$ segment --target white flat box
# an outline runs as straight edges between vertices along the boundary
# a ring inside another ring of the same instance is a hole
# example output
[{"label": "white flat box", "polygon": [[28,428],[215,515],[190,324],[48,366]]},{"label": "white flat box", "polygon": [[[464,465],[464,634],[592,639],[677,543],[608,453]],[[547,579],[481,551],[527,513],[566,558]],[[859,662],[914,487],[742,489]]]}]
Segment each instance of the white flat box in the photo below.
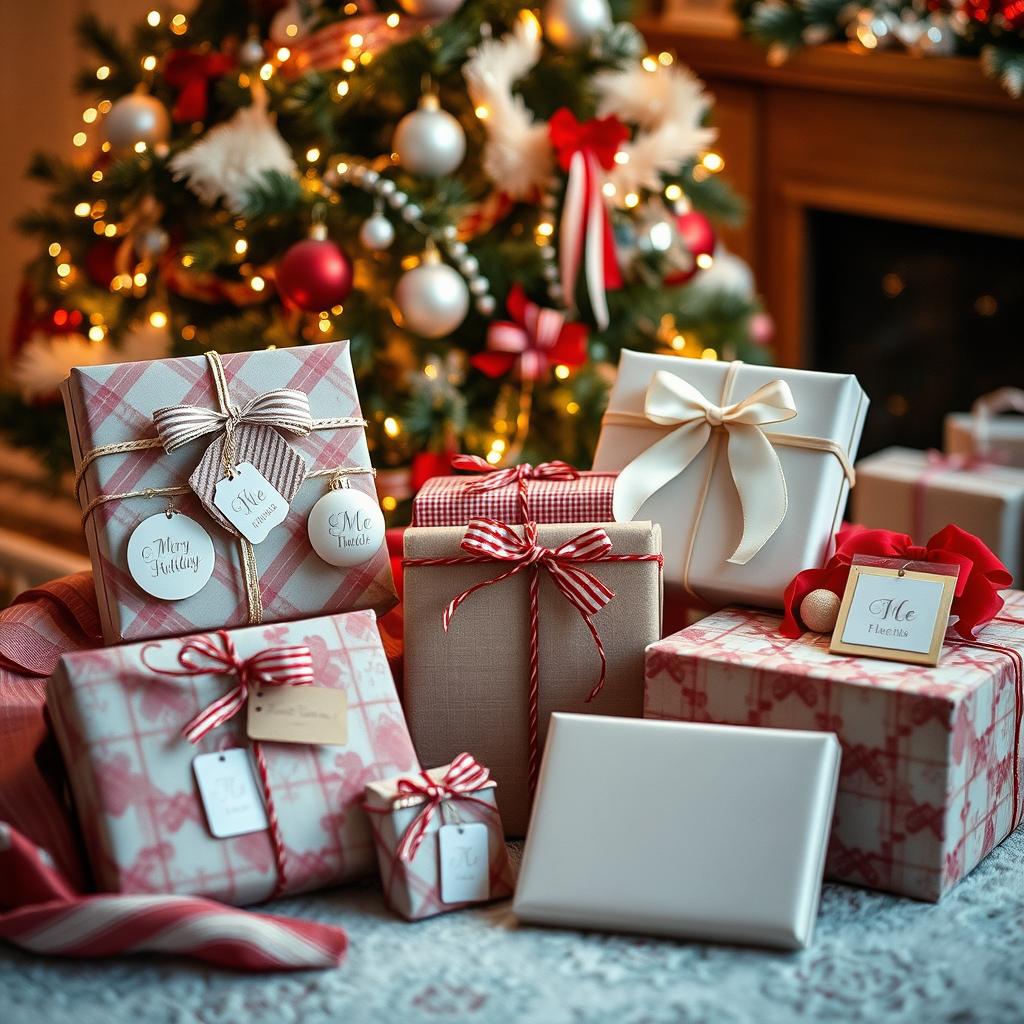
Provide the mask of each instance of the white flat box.
[{"label": "white flat box", "polygon": [[840,747],[834,734],[557,714],[552,719],[513,908],[523,922],[632,932],[797,949],[809,944],[817,914],[838,778]]},{"label": "white flat box", "polygon": [[[723,440],[713,438],[688,467],[653,495],[639,509],[634,518],[662,524],[666,587],[686,590],[684,577],[688,577],[689,593],[714,606],[737,603],[780,608],[785,587],[800,570],[821,565],[831,553],[832,539],[841,522],[849,489],[843,466],[834,453],[784,444],[775,444],[790,500],[784,520],[762,549],[745,566],[727,562],[743,534],[744,518]],[[643,353],[623,350],[594,459],[594,471],[617,472],[670,432],[643,417],[646,393],[656,371],[666,371],[685,380],[716,406],[739,402],[770,382],[781,380],[789,385],[798,412],[794,418],[764,426],[763,433],[822,439],[840,447],[853,464],[869,403],[855,376],[743,364],[736,369],[729,395],[722,397],[731,363]],[[691,537],[695,533],[688,573],[684,572]],[[705,501],[700,500],[710,471]]]}]

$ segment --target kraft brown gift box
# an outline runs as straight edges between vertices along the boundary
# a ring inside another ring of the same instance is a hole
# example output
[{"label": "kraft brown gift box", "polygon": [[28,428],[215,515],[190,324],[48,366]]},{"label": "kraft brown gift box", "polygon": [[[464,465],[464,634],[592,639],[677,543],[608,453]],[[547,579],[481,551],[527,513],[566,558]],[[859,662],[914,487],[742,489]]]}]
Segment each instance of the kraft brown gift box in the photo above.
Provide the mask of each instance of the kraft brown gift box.
[{"label": "kraft brown gift box", "polygon": [[[446,634],[441,621],[448,602],[474,584],[497,577],[511,566],[498,560],[488,564],[405,567],[405,710],[411,734],[422,763],[445,764],[466,749],[490,767],[507,836],[525,835],[530,807],[528,776],[529,570],[477,591],[457,609]],[[580,615],[541,568],[539,598],[539,745],[542,750],[549,717],[554,710],[638,718],[642,712],[644,650],[661,636],[662,573],[658,559],[632,562],[578,563],[616,594],[592,619],[607,654],[607,674],[603,690],[590,702],[585,701],[600,674],[600,659],[593,639]],[[406,560],[469,557],[461,548],[465,527],[409,528],[404,535]],[[661,529],[649,522],[599,524],[613,542],[612,554],[661,555]],[[538,544],[554,548],[593,527],[586,524],[538,525]]]}]

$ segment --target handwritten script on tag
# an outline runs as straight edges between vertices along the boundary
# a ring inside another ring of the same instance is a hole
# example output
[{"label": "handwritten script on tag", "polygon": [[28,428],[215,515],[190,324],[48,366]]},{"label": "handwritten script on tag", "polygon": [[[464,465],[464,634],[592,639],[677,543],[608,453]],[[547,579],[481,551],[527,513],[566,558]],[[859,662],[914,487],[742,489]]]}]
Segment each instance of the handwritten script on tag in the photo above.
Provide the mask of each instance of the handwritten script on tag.
[{"label": "handwritten script on tag", "polygon": [[198,755],[192,760],[193,768],[210,831],[215,838],[225,838],[265,830],[268,826],[267,815],[248,751],[242,747],[223,751]]},{"label": "handwritten script on tag", "polygon": [[347,699],[345,691],[309,685],[294,686],[273,686],[257,688],[250,693],[248,704],[247,733],[250,739],[271,741],[320,745],[344,745],[347,741]]},{"label": "handwritten script on tag", "polygon": [[232,526],[251,544],[259,544],[266,540],[271,530],[283,522],[288,514],[288,502],[257,468],[249,461],[235,467],[234,475],[218,481],[213,497],[213,502]]},{"label": "handwritten script on tag", "polygon": [[486,824],[479,822],[465,822],[458,824],[443,825],[438,830],[440,886],[442,903],[456,903],[486,901],[490,896],[489,830]]}]

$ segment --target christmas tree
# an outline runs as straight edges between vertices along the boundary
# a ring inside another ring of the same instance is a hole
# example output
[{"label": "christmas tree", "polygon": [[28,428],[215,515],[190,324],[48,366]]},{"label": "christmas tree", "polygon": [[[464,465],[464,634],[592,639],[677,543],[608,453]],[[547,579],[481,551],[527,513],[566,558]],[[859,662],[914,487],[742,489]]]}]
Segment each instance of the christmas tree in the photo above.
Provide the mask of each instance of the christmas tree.
[{"label": "christmas tree", "polygon": [[708,96],[699,81],[667,53],[651,54],[613,0],[556,0],[537,12],[513,0],[405,0],[399,4],[203,0],[192,10],[152,11],[127,42],[90,17],[81,24],[82,37],[98,57],[79,82],[90,98],[72,161],[39,155],[29,173],[51,189],[47,204],[22,216],[21,227],[42,242],[23,282],[8,393],[0,396],[0,423],[13,441],[34,447],[56,471],[69,465],[64,416],[55,388],[72,365],[349,339],[376,466],[395,469],[383,491],[389,511],[423,477],[442,470],[455,450],[483,454],[491,463],[556,457],[588,465],[610,377],[622,347],[765,361],[767,333],[745,265],[717,244],[714,223],[741,217],[741,204],[722,181]]}]

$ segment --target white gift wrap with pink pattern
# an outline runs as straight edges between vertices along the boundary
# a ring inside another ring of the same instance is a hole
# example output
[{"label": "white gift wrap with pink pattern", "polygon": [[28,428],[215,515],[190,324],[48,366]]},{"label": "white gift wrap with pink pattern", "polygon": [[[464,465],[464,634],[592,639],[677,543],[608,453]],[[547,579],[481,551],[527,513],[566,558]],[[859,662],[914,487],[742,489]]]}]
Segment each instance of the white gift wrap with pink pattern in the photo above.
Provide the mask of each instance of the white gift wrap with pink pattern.
[{"label": "white gift wrap with pink pattern", "polygon": [[[794,641],[779,634],[780,616],[733,606],[651,646],[647,650],[644,715],[650,718],[836,732],[843,750],[834,824],[825,874],[831,878],[936,902],[1009,834],[1020,813],[1022,699],[1016,659],[1004,653],[947,642],[936,668],[829,654],[829,637],[808,634]],[[1003,613],[980,633],[978,641],[1024,654],[1024,593],[1009,590]]]},{"label": "white gift wrap with pink pattern", "polygon": [[[274,889],[277,874],[268,831],[217,840],[209,832],[191,764],[196,754],[247,745],[244,711],[194,745],[183,739],[182,728],[201,709],[223,695],[237,680],[222,673],[179,679],[152,673],[141,661],[144,647],[148,663],[175,668],[180,639],[160,641],[64,655],[50,684],[47,702],[66,768],[94,875],[100,890],[129,893],[187,893],[243,905],[266,899]],[[372,610],[282,625],[251,627],[230,633],[241,659],[273,646],[306,644],[312,652],[317,686],[345,689],[348,702],[348,740],[344,746],[263,743],[270,785],[284,841],[289,893],[312,890],[369,874],[377,865],[372,835],[361,801],[367,783],[419,768]]]},{"label": "white gift wrap with pink pattern", "polygon": [[[99,505],[86,522],[105,643],[249,625],[245,585],[236,538],[216,523],[192,493],[173,497],[174,506],[203,525],[213,540],[217,562],[211,580],[195,596],[172,602],[158,600],[143,592],[128,573],[126,552],[129,535],[142,520],[165,509],[167,498],[128,498]],[[382,614],[397,601],[385,546],[363,564],[344,570],[327,564],[316,555],[309,542],[306,520],[313,505],[327,490],[326,478],[306,479],[293,500],[286,519],[255,550],[265,622],[288,621],[319,614],[371,608]],[[157,408],[180,404],[219,409],[212,375],[206,358],[198,356],[74,369],[63,388],[76,464],[93,448],[157,435],[151,416]],[[221,356],[231,398],[236,405],[273,389],[290,388],[307,394],[313,419],[361,417],[347,341],[326,344]],[[83,505],[100,495],[185,484],[215,435],[209,435],[168,454],[161,447],[96,458],[83,477],[81,494]],[[358,426],[315,431],[306,436],[282,435],[306,462],[308,472],[344,467],[371,467],[364,431]],[[351,477],[351,486],[376,498],[373,477],[368,474]]]}]

